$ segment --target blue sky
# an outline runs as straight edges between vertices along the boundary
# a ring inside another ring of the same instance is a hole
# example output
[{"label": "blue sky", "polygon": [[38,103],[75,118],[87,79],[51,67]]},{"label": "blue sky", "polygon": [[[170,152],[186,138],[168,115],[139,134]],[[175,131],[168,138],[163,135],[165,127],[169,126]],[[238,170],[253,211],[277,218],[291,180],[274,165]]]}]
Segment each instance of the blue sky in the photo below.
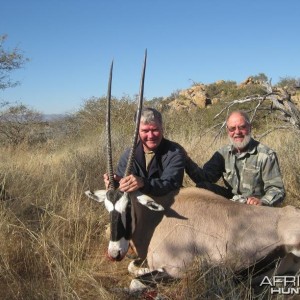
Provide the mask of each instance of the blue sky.
[{"label": "blue sky", "polygon": [[114,59],[114,73],[112,89],[113,96],[120,97],[127,95],[132,96],[138,93],[144,52],[147,48],[148,54],[144,96],[148,99],[169,95],[176,90],[188,88],[194,82],[211,83],[221,79],[241,82],[249,76],[264,73],[275,82],[287,76],[300,78],[300,0],[253,0],[249,1],[239,0],[171,0],[50,0],[3,0],[1,4],[0,19],[0,35],[7,34],[8,38],[4,45],[9,50],[17,46],[30,60],[23,69],[11,73],[12,79],[21,81],[21,86],[0,91],[0,100],[16,101],[44,113],[72,113],[79,109],[87,98],[105,96],[110,64]]}]

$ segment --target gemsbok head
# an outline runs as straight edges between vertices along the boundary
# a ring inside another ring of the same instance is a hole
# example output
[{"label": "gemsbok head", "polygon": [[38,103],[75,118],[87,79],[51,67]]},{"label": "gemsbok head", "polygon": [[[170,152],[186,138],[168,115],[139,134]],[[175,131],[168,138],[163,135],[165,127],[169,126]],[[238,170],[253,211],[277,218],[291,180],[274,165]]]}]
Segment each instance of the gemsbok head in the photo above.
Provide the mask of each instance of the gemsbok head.
[{"label": "gemsbok head", "polygon": [[[120,191],[117,187],[118,183],[114,182],[114,175],[112,157],[111,132],[111,91],[112,83],[113,61],[110,68],[109,81],[108,80],[107,102],[106,123],[107,153],[107,172],[109,179],[109,185],[108,190],[99,190],[94,192],[88,191],[85,192],[87,196],[99,202],[104,202],[106,208],[110,216],[110,240],[108,248],[108,257],[112,260],[119,261],[123,259],[127,252],[129,247],[129,243],[134,227],[134,220],[132,220],[131,203],[133,198],[135,199],[152,210],[163,210],[162,206],[156,203],[150,198],[138,192],[128,193]],[[145,75],[147,56],[147,51],[145,51],[144,61],[142,71],[139,94],[138,105],[135,122],[135,128],[132,143],[124,177],[130,175],[131,173],[135,150],[137,142],[143,102],[144,86]]]}]

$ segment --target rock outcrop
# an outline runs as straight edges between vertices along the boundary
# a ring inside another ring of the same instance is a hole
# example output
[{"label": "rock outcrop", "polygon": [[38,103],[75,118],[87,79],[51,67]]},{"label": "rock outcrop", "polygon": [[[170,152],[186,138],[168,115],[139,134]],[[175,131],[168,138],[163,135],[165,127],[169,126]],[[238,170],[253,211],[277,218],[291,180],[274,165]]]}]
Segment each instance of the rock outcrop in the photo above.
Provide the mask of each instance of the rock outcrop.
[{"label": "rock outcrop", "polygon": [[[222,80],[214,82],[214,85],[217,85],[217,89],[221,92],[211,99],[207,92],[209,86],[202,83],[197,83],[193,84],[190,88],[179,91],[176,97],[171,101],[167,99],[161,104],[161,108],[178,111],[185,110],[190,110],[203,109],[216,104],[223,100],[222,99],[226,97],[225,91],[222,91],[222,85],[226,84],[226,81]],[[274,88],[274,91],[277,91],[279,96],[282,98],[283,94],[292,99],[297,105],[299,102],[299,91],[296,93],[296,89],[278,88]],[[239,84],[234,85],[237,89],[241,89],[249,87],[251,85],[262,85],[263,83],[259,80],[257,80],[252,77],[249,77],[243,81]]]}]

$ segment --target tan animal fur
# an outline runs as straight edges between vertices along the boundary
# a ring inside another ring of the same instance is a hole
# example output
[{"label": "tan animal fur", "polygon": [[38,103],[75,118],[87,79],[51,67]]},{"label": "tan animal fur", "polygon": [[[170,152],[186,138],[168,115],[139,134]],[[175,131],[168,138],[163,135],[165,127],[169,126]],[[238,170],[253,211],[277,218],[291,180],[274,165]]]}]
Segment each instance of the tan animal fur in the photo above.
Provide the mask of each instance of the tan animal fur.
[{"label": "tan animal fur", "polygon": [[155,198],[155,201],[165,207],[165,211],[161,212],[152,211],[141,205],[137,201],[132,201],[135,218],[135,228],[132,239],[139,255],[143,258],[147,257],[150,270],[162,269],[173,277],[180,277],[182,273],[194,260],[197,255],[209,259],[213,264],[228,263],[235,270],[250,266],[278,249],[300,256],[300,209],[288,206],[281,208],[277,208],[262,206],[253,206],[232,202],[222,197],[203,189],[191,187],[182,189],[176,196]]}]

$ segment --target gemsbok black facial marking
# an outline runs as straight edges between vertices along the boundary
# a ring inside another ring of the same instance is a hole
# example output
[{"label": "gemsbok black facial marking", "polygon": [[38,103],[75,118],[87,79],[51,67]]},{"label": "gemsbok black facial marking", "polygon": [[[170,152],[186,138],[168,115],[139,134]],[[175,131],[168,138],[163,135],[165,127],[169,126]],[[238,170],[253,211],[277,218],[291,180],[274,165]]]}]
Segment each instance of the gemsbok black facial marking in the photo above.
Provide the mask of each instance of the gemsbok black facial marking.
[{"label": "gemsbok black facial marking", "polygon": [[107,201],[111,203],[111,206],[109,203],[108,206],[110,207],[109,211],[110,215],[111,233],[110,241],[119,241],[122,237],[129,240],[131,236],[131,207],[130,200],[128,194],[120,192],[119,190],[109,190],[107,193]]}]

